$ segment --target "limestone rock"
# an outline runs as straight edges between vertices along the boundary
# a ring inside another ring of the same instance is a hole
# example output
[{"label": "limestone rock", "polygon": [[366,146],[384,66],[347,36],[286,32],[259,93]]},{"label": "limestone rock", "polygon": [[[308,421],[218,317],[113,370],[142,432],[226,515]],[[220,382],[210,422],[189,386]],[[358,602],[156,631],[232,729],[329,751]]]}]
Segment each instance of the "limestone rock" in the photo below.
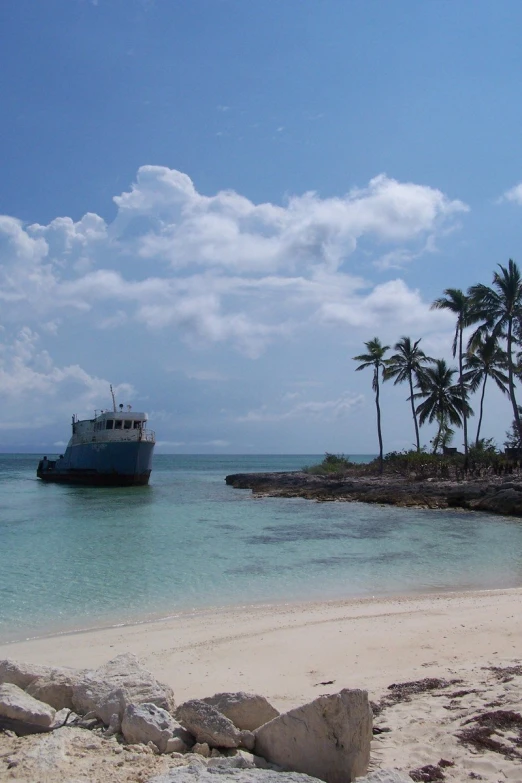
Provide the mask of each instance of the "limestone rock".
[{"label": "limestone rock", "polygon": [[240,731],[240,740],[239,747],[242,747],[249,751],[253,751],[255,746],[255,737],[253,732],[246,730],[242,730],[244,731]]},{"label": "limestone rock", "polygon": [[254,769],[256,766],[253,760],[254,758],[252,754],[249,753],[244,755],[240,754],[228,757],[221,756],[221,757],[210,758],[207,764],[207,768],[232,769]]},{"label": "limestone rock", "polygon": [[257,730],[255,749],[256,754],[286,769],[305,773],[319,778],[329,783],[347,783],[367,773],[370,754],[370,743],[372,739],[372,715],[366,691],[344,689],[338,694],[322,696],[311,702],[277,717]]},{"label": "limestone rock", "polygon": [[522,516],[522,487],[504,486],[496,492],[479,499],[469,506],[474,510],[480,510],[495,513],[518,516]]},{"label": "limestone rock", "polygon": [[293,772],[277,772],[272,770],[252,769],[223,769],[216,767],[209,769],[203,766],[192,765],[170,769],[167,773],[152,777],[145,783],[321,783],[305,774]]},{"label": "limestone rock", "polygon": [[50,706],[39,701],[26,693],[19,687],[11,683],[5,683],[0,686],[0,716],[34,726],[42,727],[42,731],[50,727],[54,720],[56,711]]},{"label": "limestone rock", "polygon": [[63,728],[38,736],[38,741],[33,743],[24,753],[21,769],[17,770],[23,781],[45,782],[55,780],[60,778],[58,771],[63,769],[64,759],[75,751],[75,743],[81,739],[82,730],[78,729]]},{"label": "limestone rock", "polygon": [[256,768],[283,771],[276,765],[271,764],[261,757],[244,750],[237,750],[234,755],[224,756],[219,755],[219,757],[212,758],[208,761],[207,766],[209,768],[217,767],[221,769],[229,769],[233,768],[242,769],[252,769]]},{"label": "limestone rock", "polygon": [[[140,705],[132,704],[127,705],[121,723],[121,729],[126,742],[132,744],[153,742],[161,753],[185,750],[192,744],[192,738],[168,712],[152,703],[145,703]],[[170,742],[171,750],[167,751],[168,743],[175,738],[177,742]]]},{"label": "limestone rock", "polygon": [[179,736],[173,736],[167,740],[166,748],[164,752],[168,754],[173,754],[180,755],[186,752],[190,749],[192,745],[192,741],[186,742]]},{"label": "limestone rock", "polygon": [[159,683],[149,671],[139,663],[138,659],[131,653],[120,655],[97,669],[86,673],[79,681],[74,684],[72,700],[75,710],[81,714],[93,711],[99,719],[108,725],[113,714],[117,714],[121,719],[127,705],[132,703],[136,704],[151,703],[172,713],[174,707],[174,695],[170,687]]},{"label": "limestone rock", "polygon": [[392,769],[383,769],[372,772],[363,777],[356,778],[356,783],[411,783],[412,779],[408,774]]},{"label": "limestone rock", "polygon": [[71,669],[64,667],[53,667],[20,662],[9,659],[0,660],[0,684],[7,683],[16,684],[20,689],[24,690],[36,680],[42,678],[55,678],[60,676],[73,678],[77,676],[81,676],[84,672],[81,670]]},{"label": "limestone rock", "polygon": [[281,714],[263,696],[242,692],[234,693],[219,693],[202,700],[214,707],[233,722],[237,729],[253,731]]},{"label": "limestone rock", "polygon": [[214,707],[201,700],[190,700],[179,706],[176,712],[176,718],[190,733],[194,735],[198,743],[207,743],[211,747],[219,747],[234,748],[249,740],[245,735],[249,732],[240,732],[228,718],[223,715]]},{"label": "limestone rock", "polygon": [[193,753],[197,754],[205,758],[209,758],[211,754],[209,745],[205,742],[201,743],[197,742],[199,743],[195,743],[192,749]]},{"label": "limestone rock", "polygon": [[26,692],[35,698],[53,707],[58,710],[65,708],[72,710],[74,708],[72,699],[73,689],[73,685],[83,676],[83,672],[76,672],[63,669],[51,669],[47,675],[34,679],[26,688]]}]

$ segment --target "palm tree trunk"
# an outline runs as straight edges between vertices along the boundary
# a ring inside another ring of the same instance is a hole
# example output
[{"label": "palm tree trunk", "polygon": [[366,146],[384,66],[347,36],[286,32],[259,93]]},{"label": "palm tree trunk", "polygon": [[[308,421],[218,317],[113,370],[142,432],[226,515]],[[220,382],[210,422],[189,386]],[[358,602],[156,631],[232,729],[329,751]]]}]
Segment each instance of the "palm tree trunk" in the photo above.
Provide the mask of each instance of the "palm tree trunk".
[{"label": "palm tree trunk", "polygon": [[480,436],[481,425],[483,416],[483,406],[485,394],[485,391],[488,375],[486,371],[484,378],[480,403],[480,412],[477,430],[475,447],[478,448],[479,444]]},{"label": "palm tree trunk", "polygon": [[514,417],[520,441],[522,442],[522,423],[521,421],[515,394],[513,373],[512,350],[512,344],[513,340],[512,333],[512,318],[510,318],[508,322],[507,344],[508,364],[509,394],[513,409]]},{"label": "palm tree trunk", "polygon": [[[462,401],[465,402],[465,397],[463,377],[463,367],[462,360],[463,358],[462,351],[463,329],[461,324],[459,330],[459,382]],[[468,455],[468,444],[467,421],[467,416],[465,408],[464,408],[462,416],[463,420],[464,447],[466,459]]]},{"label": "palm tree trunk", "polygon": [[420,437],[418,424],[416,414],[414,400],[414,395],[412,378],[412,374],[410,371],[409,375],[410,395],[410,399],[415,429],[416,439],[416,446],[417,452],[420,452]]},{"label": "palm tree trunk", "polygon": [[379,370],[380,369],[376,368],[375,373],[376,402],[377,418],[377,423],[379,446],[379,471],[382,475],[383,471],[383,446],[381,428],[381,414],[379,400]]},{"label": "palm tree trunk", "polygon": [[442,416],[439,420],[439,428],[435,439],[434,440],[433,454],[435,455],[436,453],[442,437],[442,430],[444,422]]}]

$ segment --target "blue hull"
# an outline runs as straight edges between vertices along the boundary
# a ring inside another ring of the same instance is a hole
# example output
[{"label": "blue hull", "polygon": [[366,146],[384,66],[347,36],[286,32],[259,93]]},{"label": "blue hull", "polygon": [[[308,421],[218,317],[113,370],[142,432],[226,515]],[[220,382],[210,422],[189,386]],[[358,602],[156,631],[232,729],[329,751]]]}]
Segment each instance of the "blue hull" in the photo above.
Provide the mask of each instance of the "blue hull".
[{"label": "blue hull", "polygon": [[68,446],[64,456],[54,461],[40,461],[36,475],[44,481],[52,482],[101,486],[123,486],[147,484],[151,473],[154,443],[145,441],[92,443]]}]

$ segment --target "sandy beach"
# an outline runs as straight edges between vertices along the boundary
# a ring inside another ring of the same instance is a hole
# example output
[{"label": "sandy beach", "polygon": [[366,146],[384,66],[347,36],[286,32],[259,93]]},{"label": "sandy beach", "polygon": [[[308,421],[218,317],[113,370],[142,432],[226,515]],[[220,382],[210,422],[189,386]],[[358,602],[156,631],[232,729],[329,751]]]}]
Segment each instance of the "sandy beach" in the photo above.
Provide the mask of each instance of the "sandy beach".
[{"label": "sandy beach", "polygon": [[102,629],[0,645],[0,657],[39,663],[92,668],[123,652],[133,652],[159,679],[173,686],[177,702],[221,692],[243,690],[263,694],[281,711],[314,699],[318,695],[355,687],[367,689],[374,704],[390,695],[389,685],[435,678],[445,681],[437,688],[418,692],[376,711],[375,725],[391,729],[375,736],[372,753],[372,767],[394,766],[407,771],[444,759],[453,763],[444,770],[446,780],[522,781],[522,747],[517,744],[522,726],[494,733],[509,745],[508,751],[485,750],[458,740],[457,735],[466,721],[489,710],[522,711],[522,588],[365,599],[309,604],[287,604],[237,607],[225,610],[188,613],[132,626]]}]

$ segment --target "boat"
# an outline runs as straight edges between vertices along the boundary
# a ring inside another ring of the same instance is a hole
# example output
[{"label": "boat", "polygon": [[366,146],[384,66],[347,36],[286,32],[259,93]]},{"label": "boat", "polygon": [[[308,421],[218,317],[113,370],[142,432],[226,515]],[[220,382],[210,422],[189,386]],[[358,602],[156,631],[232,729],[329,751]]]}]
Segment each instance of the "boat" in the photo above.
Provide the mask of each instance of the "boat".
[{"label": "boat", "polygon": [[72,420],[72,435],[64,454],[55,459],[49,459],[45,456],[39,463],[37,469],[37,477],[45,482],[87,485],[92,486],[131,486],[148,484],[152,466],[152,459],[155,443],[155,433],[147,428],[147,414],[133,411],[130,405],[124,412],[122,403],[117,408],[112,387],[113,409],[99,412],[95,411],[94,418],[82,420],[73,415]]}]

